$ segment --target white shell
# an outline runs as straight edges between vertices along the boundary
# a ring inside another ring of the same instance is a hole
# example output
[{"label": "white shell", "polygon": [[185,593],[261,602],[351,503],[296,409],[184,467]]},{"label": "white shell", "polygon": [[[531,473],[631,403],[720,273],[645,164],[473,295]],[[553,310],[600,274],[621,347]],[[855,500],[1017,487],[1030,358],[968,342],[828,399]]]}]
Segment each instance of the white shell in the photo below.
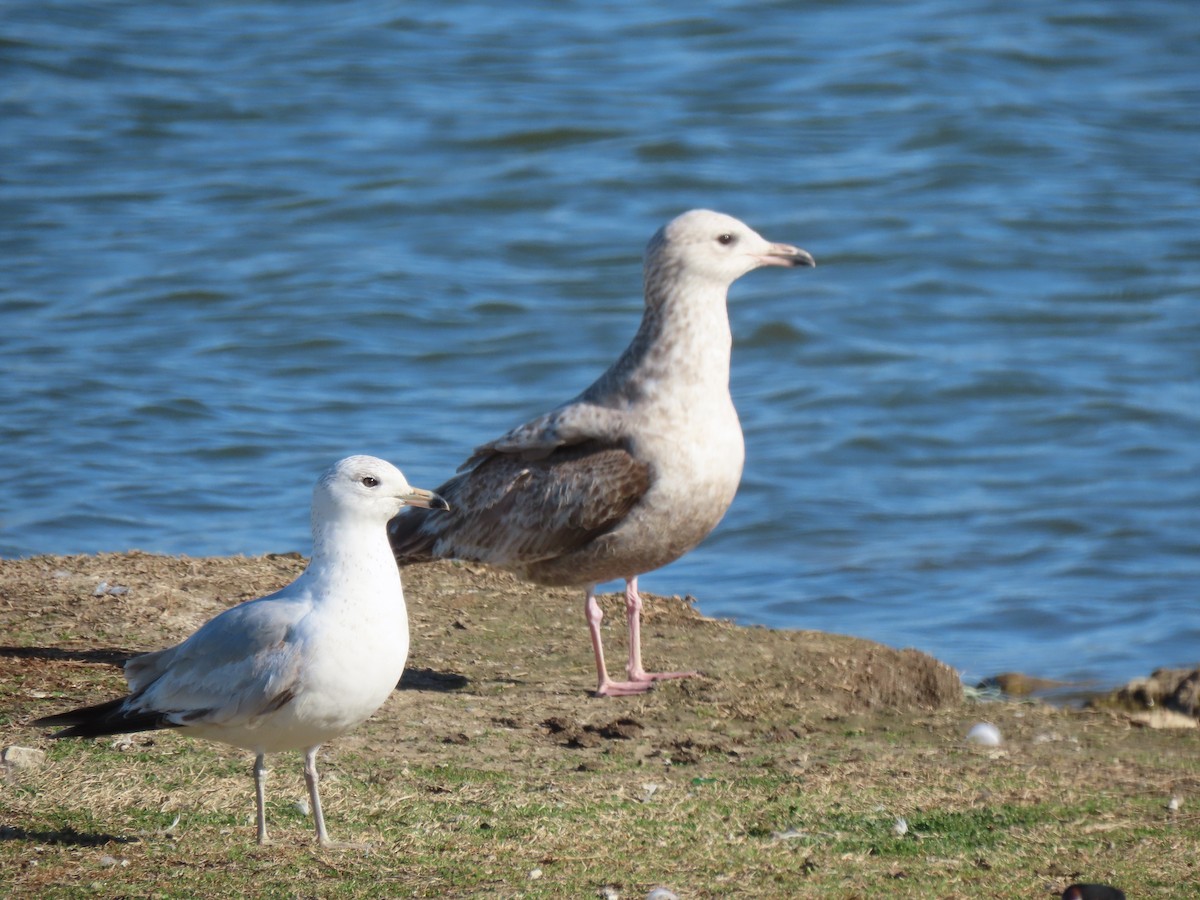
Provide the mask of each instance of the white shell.
[{"label": "white shell", "polygon": [[1001,734],[998,728],[989,722],[981,722],[974,725],[968,732],[965,741],[983,746],[995,747],[1000,746],[1003,742]]}]

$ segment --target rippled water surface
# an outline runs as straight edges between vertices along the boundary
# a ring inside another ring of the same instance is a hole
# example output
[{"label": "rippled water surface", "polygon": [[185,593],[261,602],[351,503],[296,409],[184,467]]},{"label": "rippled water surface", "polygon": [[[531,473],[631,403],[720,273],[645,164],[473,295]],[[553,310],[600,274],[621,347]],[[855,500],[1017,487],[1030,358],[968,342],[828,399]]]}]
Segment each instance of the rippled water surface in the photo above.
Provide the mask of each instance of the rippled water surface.
[{"label": "rippled water surface", "polygon": [[719,530],[692,555],[642,580],[650,591],[695,594],[705,612],[749,622],[845,632],[928,650],[975,677],[1009,669],[1109,682],[1200,657],[1200,23],[1192,2],[755,3],[443,3],[428,11],[385,3],[65,3],[9,0],[0,30],[0,556],[135,549],[196,555],[308,550],[307,503],[317,471],[350,451],[392,458],[416,485],[436,486],[475,445],[582,389],[625,345],[640,317],[640,252],[659,224],[688,207],[713,206],[816,255],[817,270],[753,272],[731,291],[735,392],[749,448],[742,490]]}]

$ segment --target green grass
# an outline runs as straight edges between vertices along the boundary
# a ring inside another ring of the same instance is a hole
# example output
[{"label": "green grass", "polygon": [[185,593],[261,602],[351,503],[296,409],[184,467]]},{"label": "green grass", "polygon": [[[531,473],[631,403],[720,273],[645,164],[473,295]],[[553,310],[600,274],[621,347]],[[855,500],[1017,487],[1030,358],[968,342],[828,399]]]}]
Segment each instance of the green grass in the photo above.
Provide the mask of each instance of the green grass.
[{"label": "green grass", "polygon": [[[335,754],[326,765],[326,818],[334,836],[373,842],[371,854],[319,851],[312,845],[310,821],[294,804],[304,793],[298,754],[276,757],[268,785],[268,815],[276,847],[253,845],[251,759],[245,754],[169,735],[122,752],[105,741],[62,741],[49,744],[47,769],[6,783],[0,807],[5,825],[20,821],[21,835],[0,842],[0,871],[16,896],[141,894],[175,897],[254,887],[265,895],[334,896],[592,896],[605,883],[632,897],[661,882],[691,896],[756,895],[854,896],[887,889],[894,896],[1034,896],[1039,885],[1101,864],[1112,879],[1151,887],[1161,896],[1188,896],[1171,878],[1150,877],[1157,859],[1200,844],[1200,828],[1193,818],[1167,822],[1162,797],[1078,789],[1041,767],[1010,764],[955,749],[898,748],[891,732],[847,738],[839,732],[808,743],[813,773],[792,773],[764,752],[692,766],[649,765],[623,753],[603,754],[584,772],[566,755],[559,765],[534,771],[490,771],[456,763],[389,768],[368,754]],[[1183,764],[1186,777],[1197,778],[1197,764],[1182,755],[1143,752],[1144,764]],[[897,815],[907,819],[907,835],[892,832]],[[842,777],[825,777],[831,765],[849,769]],[[76,782],[65,786],[54,777],[57,770]],[[101,843],[104,838],[136,839],[135,843]],[[170,835],[162,833],[178,815],[180,822]]]},{"label": "green grass", "polygon": [[[123,754],[96,742],[64,742],[52,747],[56,764],[91,773],[87,784],[73,794],[31,783],[5,787],[4,818],[23,817],[23,837],[0,841],[0,868],[14,896],[199,896],[207,893],[337,897],[436,896],[593,896],[602,885],[612,885],[625,896],[641,896],[656,883],[671,885],[682,896],[938,896],[1035,896],[1061,860],[1105,861],[1115,880],[1136,878],[1163,896],[1188,896],[1177,886],[1149,876],[1152,861],[1180,846],[1200,847],[1200,829],[1190,820],[1165,829],[1161,805],[1146,797],[1130,801],[1092,793],[1068,800],[979,800],[979,795],[1015,796],[1046,785],[1026,770],[994,769],[965,799],[947,785],[914,798],[888,784],[826,784],[819,796],[805,791],[805,778],[732,766],[701,778],[688,771],[650,770],[617,759],[602,773],[558,769],[517,776],[458,765],[409,767],[407,774],[374,772],[370,759],[338,757],[335,783],[326,800],[327,818],[335,836],[371,839],[374,853],[316,851],[311,842],[309,822],[293,805],[301,779],[285,775],[287,756],[276,761],[268,816],[279,845],[261,849],[253,844],[250,761],[199,744]],[[110,803],[89,808],[71,802],[109,778],[123,778],[125,790],[102,793]],[[196,809],[188,796],[220,789],[220,809]],[[897,815],[905,816],[910,832],[900,838],[891,830]],[[104,835],[141,838],[135,843],[92,843]],[[181,820],[172,836],[160,834],[178,812]],[[127,799],[130,795],[159,798],[159,807]],[[177,795],[180,806],[161,809],[161,798]],[[1087,831],[1085,823],[1111,823],[1103,831]],[[660,785],[646,800],[646,784]],[[20,812],[7,802],[19,796]]]}]

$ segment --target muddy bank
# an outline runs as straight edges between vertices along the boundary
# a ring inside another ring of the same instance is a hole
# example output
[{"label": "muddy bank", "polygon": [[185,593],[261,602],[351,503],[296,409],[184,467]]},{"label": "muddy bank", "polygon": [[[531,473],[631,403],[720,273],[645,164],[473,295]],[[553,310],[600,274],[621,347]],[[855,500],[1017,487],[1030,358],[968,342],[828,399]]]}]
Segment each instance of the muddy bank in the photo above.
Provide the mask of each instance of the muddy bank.
[{"label": "muddy bank", "polygon": [[[703,676],[662,685],[645,697],[613,701],[591,697],[594,675],[579,591],[535,587],[483,567],[441,563],[404,570],[413,639],[410,662],[400,687],[432,695],[464,693],[488,697],[488,715],[561,741],[584,741],[609,718],[631,713],[652,722],[663,748],[680,748],[700,734],[712,734],[710,742],[733,741],[737,732],[784,715],[800,728],[809,720],[880,710],[936,710],[961,703],[962,691],[957,672],[917,650],[896,649],[846,636],[739,626],[701,616],[685,598],[648,596],[643,623],[648,665],[699,669]],[[6,636],[0,664],[8,672],[45,664],[113,664],[113,689],[121,689],[116,666],[130,655],[176,642],[223,608],[281,587],[302,571],[304,560],[291,555],[256,558],[179,558],[132,553],[0,561],[0,623]],[[623,599],[613,594],[603,599],[609,666],[619,671],[625,654]],[[466,723],[428,707],[422,718],[454,740]]]}]

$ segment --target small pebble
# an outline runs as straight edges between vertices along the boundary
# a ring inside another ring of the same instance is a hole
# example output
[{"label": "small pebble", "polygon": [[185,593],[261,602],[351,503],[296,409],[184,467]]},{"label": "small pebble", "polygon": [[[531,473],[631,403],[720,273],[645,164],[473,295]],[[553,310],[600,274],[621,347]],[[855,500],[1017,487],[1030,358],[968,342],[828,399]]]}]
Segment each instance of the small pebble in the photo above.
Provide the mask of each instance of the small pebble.
[{"label": "small pebble", "polygon": [[6,768],[12,770],[37,768],[45,763],[45,752],[35,748],[29,748],[17,745],[12,745],[0,752],[0,760]]},{"label": "small pebble", "polygon": [[678,895],[667,887],[661,886],[656,886],[646,895],[646,900],[679,900]]},{"label": "small pebble", "polygon": [[995,747],[1002,745],[1002,738],[999,729],[991,723],[981,722],[973,726],[966,735],[966,742],[984,746]]},{"label": "small pebble", "polygon": [[1172,812],[1178,811],[1182,805],[1181,799],[1177,796],[1172,796],[1167,805],[1167,809]]},{"label": "small pebble", "polygon": [[539,868],[535,868],[530,871],[528,876],[531,880],[535,880],[540,879],[543,875],[543,871]]}]

